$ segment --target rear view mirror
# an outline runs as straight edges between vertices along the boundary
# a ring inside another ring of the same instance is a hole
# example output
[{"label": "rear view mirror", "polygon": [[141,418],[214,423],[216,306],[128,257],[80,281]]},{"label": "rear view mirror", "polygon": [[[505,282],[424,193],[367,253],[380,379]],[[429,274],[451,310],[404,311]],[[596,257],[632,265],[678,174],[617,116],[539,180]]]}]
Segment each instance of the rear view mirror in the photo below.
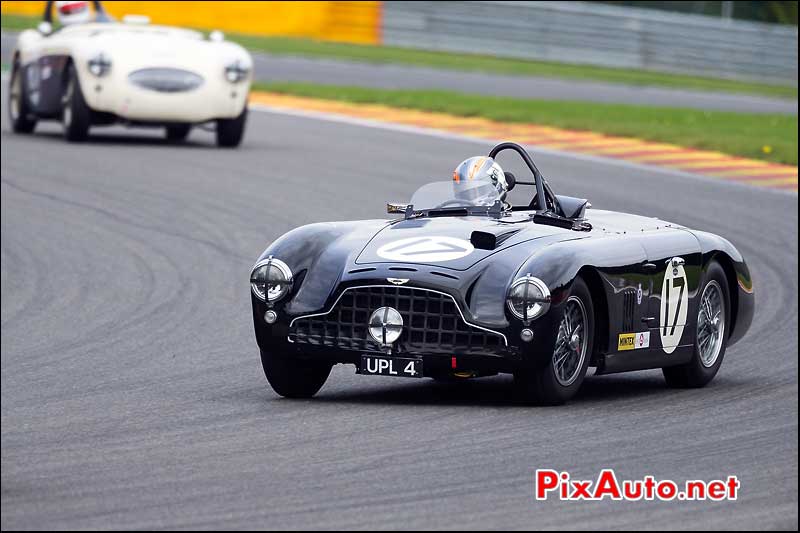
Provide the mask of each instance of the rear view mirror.
[{"label": "rear view mirror", "polygon": [[46,36],[51,34],[53,30],[52,26],[49,22],[43,21],[38,24],[37,29],[41,34]]}]

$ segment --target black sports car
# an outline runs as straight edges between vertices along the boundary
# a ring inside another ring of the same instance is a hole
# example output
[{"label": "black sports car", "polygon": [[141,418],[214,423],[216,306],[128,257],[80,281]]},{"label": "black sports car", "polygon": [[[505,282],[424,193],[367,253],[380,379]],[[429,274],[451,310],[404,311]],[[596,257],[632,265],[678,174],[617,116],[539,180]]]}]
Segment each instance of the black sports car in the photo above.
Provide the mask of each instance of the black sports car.
[{"label": "black sports car", "polygon": [[[388,211],[398,215],[396,219],[313,224],[294,229],[269,245],[251,272],[251,297],[256,336],[266,377],[276,393],[288,397],[311,397],[322,387],[334,363],[354,364],[360,374],[457,379],[513,372],[515,387],[523,400],[546,404],[560,404],[575,395],[590,365],[600,374],[662,367],[669,386],[700,387],[711,381],[721,365],[726,348],[747,333],[755,309],[751,275],[740,253],[724,238],[653,218],[593,209],[586,200],[554,194],[526,151],[515,143],[501,143],[487,157],[464,161],[450,181],[428,184],[417,191],[409,205],[389,204]],[[534,177],[532,181],[519,181],[492,162],[504,150],[517,151]],[[535,194],[529,205],[508,205],[497,177],[508,191],[519,185],[534,186]],[[473,179],[476,169],[488,179]]]}]

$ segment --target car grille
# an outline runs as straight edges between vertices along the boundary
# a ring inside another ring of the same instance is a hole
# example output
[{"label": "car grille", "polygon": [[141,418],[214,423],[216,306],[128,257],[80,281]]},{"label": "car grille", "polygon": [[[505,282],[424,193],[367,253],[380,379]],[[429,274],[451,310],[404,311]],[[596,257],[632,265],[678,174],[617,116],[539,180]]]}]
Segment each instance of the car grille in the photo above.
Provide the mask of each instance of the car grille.
[{"label": "car grille", "polygon": [[402,287],[377,286],[373,287],[359,287],[346,290],[330,312],[324,315],[296,319],[290,328],[289,340],[295,343],[329,347],[347,350],[370,351],[380,350],[380,345],[368,334],[368,323],[371,313],[380,307],[389,306],[399,311],[403,318],[403,333],[394,345],[397,351],[406,353],[445,354],[496,354],[505,347],[504,339],[500,334],[485,331],[467,324],[461,316],[455,302],[450,296],[425,289]]},{"label": "car grille", "polygon": [[198,88],[204,81],[200,75],[185,70],[169,68],[147,68],[135,71],[129,74],[128,79],[133,84],[146,89],[155,91],[172,93],[189,91]]}]

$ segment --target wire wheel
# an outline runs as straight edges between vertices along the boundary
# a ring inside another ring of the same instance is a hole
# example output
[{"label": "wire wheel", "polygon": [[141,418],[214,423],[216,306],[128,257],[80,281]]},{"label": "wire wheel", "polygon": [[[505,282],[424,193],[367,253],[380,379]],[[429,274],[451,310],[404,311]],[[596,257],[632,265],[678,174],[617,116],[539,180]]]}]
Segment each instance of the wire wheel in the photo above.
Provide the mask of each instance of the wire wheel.
[{"label": "wire wheel", "polygon": [[63,125],[67,128],[69,128],[72,122],[72,110],[71,103],[74,91],[74,78],[71,77],[68,82],[66,89],[62,97],[62,119]]},{"label": "wire wheel", "polygon": [[21,110],[22,87],[21,85],[21,73],[19,69],[13,69],[9,100],[9,109],[12,121],[16,121],[20,118]]},{"label": "wire wheel", "polygon": [[712,280],[706,285],[701,298],[697,323],[697,343],[701,364],[708,368],[712,367],[716,362],[722,349],[725,330],[725,310],[722,290],[717,280]]},{"label": "wire wheel", "polygon": [[562,319],[559,326],[552,363],[555,376],[560,385],[566,387],[572,384],[579,376],[587,351],[586,337],[587,333],[587,319],[585,306],[578,296],[571,296],[567,301],[564,308]]}]

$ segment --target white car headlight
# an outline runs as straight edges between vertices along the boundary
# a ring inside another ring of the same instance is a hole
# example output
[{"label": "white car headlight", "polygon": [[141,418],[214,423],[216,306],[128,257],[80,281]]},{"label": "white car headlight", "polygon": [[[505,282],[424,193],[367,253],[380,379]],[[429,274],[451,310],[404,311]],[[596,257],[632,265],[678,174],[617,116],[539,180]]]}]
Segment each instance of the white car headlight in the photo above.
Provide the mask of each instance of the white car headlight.
[{"label": "white car headlight", "polygon": [[260,299],[269,302],[275,302],[285,297],[290,292],[293,280],[291,271],[287,265],[283,262],[270,256],[270,257],[258,262],[254,267],[251,273],[250,279],[252,292]]},{"label": "white car headlight", "polygon": [[245,80],[249,75],[250,69],[247,67],[242,65],[242,63],[237,61],[225,67],[225,77],[228,82],[233,83],[238,83]]},{"label": "white car headlight", "polygon": [[509,290],[507,298],[507,305],[512,314],[518,318],[526,321],[538,318],[547,312],[550,306],[551,295],[546,285],[543,281],[528,274],[524,277],[518,279],[514,281]]},{"label": "white car headlight", "polygon": [[110,58],[101,53],[89,59],[87,63],[88,69],[93,76],[101,77],[110,72],[112,63]]}]

